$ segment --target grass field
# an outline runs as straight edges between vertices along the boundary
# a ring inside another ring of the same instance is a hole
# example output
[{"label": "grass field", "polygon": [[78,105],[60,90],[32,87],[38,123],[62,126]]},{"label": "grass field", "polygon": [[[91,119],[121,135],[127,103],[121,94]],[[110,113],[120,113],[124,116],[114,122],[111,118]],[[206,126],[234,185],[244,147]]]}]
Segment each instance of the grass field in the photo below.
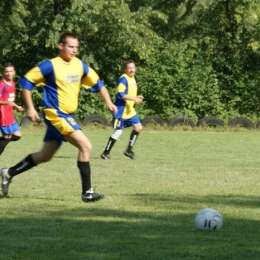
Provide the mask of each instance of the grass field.
[{"label": "grass field", "polygon": [[[105,199],[95,203],[85,203],[80,200],[81,186],[76,166],[77,149],[65,143],[50,163],[43,164],[15,177],[10,185],[8,198],[0,194],[0,260],[18,259],[39,260],[43,259],[94,260],[123,260],[218,259],[253,260],[260,259],[260,132],[244,130],[233,131],[197,130],[188,131],[151,129],[142,132],[135,146],[137,160],[133,161],[123,155],[131,130],[126,128],[112,151],[110,161],[101,160],[100,156],[112,129],[97,129],[85,128],[84,131],[94,145],[91,160],[93,189],[106,195]],[[25,128],[23,132],[23,138],[18,142],[10,144],[0,158],[2,167],[13,165],[28,154],[41,148],[44,129]],[[200,232],[194,228],[194,219],[197,212],[208,207],[216,209],[223,215],[224,221],[222,229],[216,232]]]}]

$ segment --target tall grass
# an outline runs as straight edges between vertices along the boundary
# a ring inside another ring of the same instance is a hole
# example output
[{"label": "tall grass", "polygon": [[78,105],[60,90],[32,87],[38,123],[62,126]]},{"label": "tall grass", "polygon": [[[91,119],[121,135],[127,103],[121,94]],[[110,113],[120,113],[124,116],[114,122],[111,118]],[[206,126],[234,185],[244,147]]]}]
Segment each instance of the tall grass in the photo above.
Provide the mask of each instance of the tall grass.
[{"label": "tall grass", "polygon": [[[80,200],[81,186],[76,166],[77,149],[65,143],[52,160],[14,178],[10,186],[8,198],[0,194],[0,236],[1,240],[0,259],[30,259],[79,260],[91,259],[95,260],[194,259],[222,259],[249,260],[260,259],[260,142],[260,131],[212,131],[196,130],[190,131],[150,129],[142,131],[134,149],[138,160],[133,161],[123,155],[131,130],[126,128],[111,152],[111,160],[105,162],[100,157],[112,130],[84,128],[84,131],[94,145],[91,160],[93,189],[105,194],[105,199],[95,203],[85,203]],[[2,167],[14,165],[28,154],[41,148],[44,129],[26,128],[23,132],[23,138],[18,142],[11,142],[0,158]],[[208,206],[219,211],[225,217],[222,229],[216,232],[198,232],[194,226],[194,219],[197,212]]]}]

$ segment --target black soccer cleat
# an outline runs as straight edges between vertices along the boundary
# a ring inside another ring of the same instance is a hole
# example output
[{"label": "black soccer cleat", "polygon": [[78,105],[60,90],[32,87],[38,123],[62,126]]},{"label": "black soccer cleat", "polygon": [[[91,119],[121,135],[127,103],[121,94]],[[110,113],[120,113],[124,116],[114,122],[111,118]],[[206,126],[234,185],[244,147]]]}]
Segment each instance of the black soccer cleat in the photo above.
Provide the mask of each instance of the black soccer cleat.
[{"label": "black soccer cleat", "polygon": [[80,196],[82,196],[82,201],[87,202],[93,202],[103,199],[105,196],[102,194],[94,193],[92,188],[90,189]]},{"label": "black soccer cleat", "polygon": [[2,183],[2,191],[4,195],[8,195],[8,189],[9,185],[11,182],[12,178],[7,177],[6,175],[8,172],[9,168],[3,168],[1,169]]},{"label": "black soccer cleat", "polygon": [[137,159],[135,157],[135,156],[134,152],[131,151],[127,151],[127,149],[124,153],[125,156],[129,157],[133,160]]},{"label": "black soccer cleat", "polygon": [[111,159],[109,154],[107,154],[103,152],[101,155],[101,158],[105,160],[110,160]]}]

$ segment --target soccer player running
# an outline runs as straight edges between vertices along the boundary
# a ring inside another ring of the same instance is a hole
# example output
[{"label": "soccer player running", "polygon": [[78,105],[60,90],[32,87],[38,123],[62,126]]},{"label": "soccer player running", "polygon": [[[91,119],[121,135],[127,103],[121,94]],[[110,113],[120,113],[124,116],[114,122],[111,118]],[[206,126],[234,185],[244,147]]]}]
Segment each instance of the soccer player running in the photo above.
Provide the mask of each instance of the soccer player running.
[{"label": "soccer player running", "polygon": [[3,73],[3,79],[0,80],[0,128],[2,135],[0,138],[0,156],[10,141],[18,141],[21,137],[21,133],[17,122],[14,116],[13,111],[14,109],[19,112],[23,111],[23,107],[18,105],[14,102],[15,100],[15,83],[13,79],[16,73],[14,65],[9,62],[4,64]]},{"label": "soccer player running", "polygon": [[101,155],[102,159],[106,160],[110,159],[110,152],[113,146],[119,137],[122,133],[122,129],[128,127],[133,126],[133,129],[130,135],[130,139],[129,144],[125,152],[124,151],[124,155],[131,158],[131,159],[135,160],[135,155],[132,149],[142,128],[142,125],[138,116],[134,108],[134,104],[140,104],[143,100],[144,97],[140,95],[137,95],[137,86],[135,78],[134,78],[136,70],[135,63],[131,60],[127,60],[124,64],[124,74],[119,78],[117,82],[116,95],[116,100],[114,104],[119,108],[117,113],[113,115],[113,125],[114,129],[109,139],[105,149]]},{"label": "soccer player running", "polygon": [[27,116],[32,121],[39,119],[38,114],[34,107],[31,92],[37,86],[43,86],[43,117],[47,127],[42,149],[38,152],[30,154],[17,164],[9,168],[1,168],[2,182],[2,190],[4,195],[7,195],[10,182],[13,177],[51,159],[65,140],[74,146],[79,150],[77,161],[77,166],[81,177],[82,187],[82,193],[81,197],[84,202],[93,202],[104,198],[103,194],[94,193],[91,184],[90,154],[92,149],[92,146],[89,140],[84,134],[72,113],[75,112],[78,106],[78,98],[81,85],[92,92],[97,92],[103,99],[111,112],[117,113],[117,108],[112,102],[106,88],[94,70],[89,67],[82,61],[75,57],[77,53],[79,44],[79,39],[75,34],[69,33],[65,33],[60,36],[58,45],[59,51],[59,56],[41,63],[32,69],[21,79],[19,83],[23,89],[23,95],[27,108]]}]

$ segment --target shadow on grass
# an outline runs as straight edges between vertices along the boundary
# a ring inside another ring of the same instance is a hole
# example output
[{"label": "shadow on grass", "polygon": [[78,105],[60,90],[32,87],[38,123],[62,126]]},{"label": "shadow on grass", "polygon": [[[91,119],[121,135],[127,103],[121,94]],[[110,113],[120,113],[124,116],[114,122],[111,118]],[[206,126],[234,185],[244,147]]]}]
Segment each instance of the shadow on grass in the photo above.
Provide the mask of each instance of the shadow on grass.
[{"label": "shadow on grass", "polygon": [[[236,206],[250,208],[260,208],[260,196],[246,196],[242,194],[236,195],[225,195],[207,194],[207,196],[198,196],[194,197],[193,193],[190,196],[186,194],[184,198],[184,196],[178,196],[170,195],[170,196],[163,194],[152,194],[140,193],[138,194],[132,195],[132,194],[129,196],[133,196],[136,201],[136,199],[147,202],[149,200],[156,202],[162,201],[171,203],[167,205],[169,205],[170,206],[175,203],[179,203],[198,204],[202,204],[210,206],[211,204],[223,206],[222,205]],[[163,204],[163,207],[165,207],[165,204]],[[144,206],[146,205],[145,203]]]},{"label": "shadow on grass", "polygon": [[[106,200],[93,204],[77,203],[73,206],[70,201],[68,206],[64,203],[52,204],[48,203],[49,198],[34,198],[34,208],[30,203],[23,207],[22,212],[10,211],[9,216],[1,219],[0,225],[1,235],[1,244],[0,259],[85,259],[101,260],[116,259],[135,259],[139,260],[170,259],[260,259],[260,248],[259,244],[260,230],[260,221],[234,215],[224,216],[225,221],[222,230],[215,232],[200,232],[194,229],[194,212],[189,212],[192,204],[194,211],[203,204],[218,206],[243,207],[247,204],[247,208],[259,206],[259,197],[241,196],[211,196],[196,198],[191,196],[183,197],[165,196],[165,194],[153,194],[121,195],[128,197],[128,203],[133,205],[129,208],[106,208]],[[8,201],[8,207],[15,207],[18,198],[10,197]],[[178,210],[178,205],[182,205],[183,211]],[[152,210],[153,205],[157,210]]]}]

